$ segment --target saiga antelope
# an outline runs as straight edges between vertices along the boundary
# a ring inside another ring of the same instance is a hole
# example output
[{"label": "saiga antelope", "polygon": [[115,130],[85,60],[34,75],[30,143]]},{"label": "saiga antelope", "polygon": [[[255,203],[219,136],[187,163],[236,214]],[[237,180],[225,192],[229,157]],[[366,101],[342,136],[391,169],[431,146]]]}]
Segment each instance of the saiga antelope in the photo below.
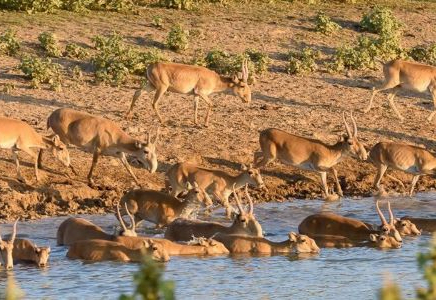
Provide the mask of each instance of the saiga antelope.
[{"label": "saiga antelope", "polygon": [[16,237],[17,226],[18,218],[14,223],[13,227],[13,231],[9,241],[5,241],[1,238],[1,234],[0,237],[0,254],[4,267],[8,270],[14,269],[13,268],[13,253],[15,237]]},{"label": "saiga antelope", "polygon": [[[400,87],[410,90],[421,92],[430,91],[436,109],[436,67],[423,64],[417,62],[407,61],[397,59],[383,64],[384,82],[380,87],[376,88],[374,87],[368,106],[364,111],[366,114],[371,109],[375,95],[381,91],[393,89],[392,90],[388,97],[389,104],[400,120],[404,119],[396,107],[394,101],[395,96]],[[436,113],[435,109],[426,120],[431,121]]]},{"label": "saiga antelope", "polygon": [[319,253],[320,250],[313,239],[305,235],[300,235],[290,231],[289,235],[289,239],[281,242],[273,242],[261,237],[245,236],[241,235],[217,233],[213,238],[223,243],[230,252],[231,253],[269,254],[292,253],[292,252],[299,253]]},{"label": "saiga antelope", "polygon": [[68,246],[77,241],[93,239],[112,240],[118,235],[127,236],[137,236],[135,229],[135,224],[133,216],[130,214],[128,214],[131,220],[131,228],[128,228],[125,224],[119,213],[119,206],[117,206],[118,218],[123,230],[112,235],[107,233],[100,227],[82,218],[71,217],[62,222],[59,227],[57,231],[57,245],[64,245]]},{"label": "saiga antelope", "polygon": [[72,144],[86,151],[94,153],[91,167],[87,177],[90,184],[93,185],[92,174],[100,155],[105,155],[118,157],[124,166],[139,186],[139,181],[133,172],[126,158],[126,154],[131,155],[148,168],[151,173],[155,172],[158,166],[156,151],[156,143],[158,138],[159,130],[153,142],[149,134],[147,134],[147,143],[133,138],[126,133],[114,122],[104,118],[65,108],[54,110],[54,112],[49,116],[47,123],[47,127],[52,129],[60,138],[65,144]]},{"label": "saiga antelope", "polygon": [[422,218],[417,218],[406,216],[401,218],[401,222],[406,221],[413,222],[419,229],[423,231],[433,233],[431,232],[436,232],[436,219]]},{"label": "saiga antelope", "polygon": [[150,255],[153,260],[163,262],[169,261],[169,256],[163,247],[159,244],[144,240],[143,239],[141,247],[134,249],[129,248],[120,243],[106,240],[93,239],[89,240],[84,240],[78,241],[72,244],[67,253],[67,257],[71,259],[83,259],[89,261],[104,261],[111,260],[127,262],[142,262],[144,255]]},{"label": "saiga antelope", "polygon": [[205,222],[196,220],[178,219],[169,224],[164,236],[166,238],[173,241],[188,241],[192,239],[192,236],[199,237],[211,238],[215,233],[220,232],[226,234],[236,234],[263,237],[262,227],[256,219],[253,213],[253,203],[251,198],[248,193],[247,186],[245,192],[250,204],[250,208],[249,212],[245,212],[237,195],[236,191],[234,191],[234,195],[237,206],[239,210],[239,214],[236,215],[232,225],[228,227],[218,223],[212,222]]},{"label": "saiga antelope", "polygon": [[45,267],[47,264],[49,256],[51,251],[50,247],[39,247],[35,244],[29,240],[25,239],[15,239],[14,243],[13,256],[13,261],[23,261],[32,262],[36,264],[40,267]]},{"label": "saiga antelope", "polygon": [[[404,172],[413,174],[413,177],[410,190],[409,195],[412,196],[416,183],[421,175],[436,175],[436,157],[426,149],[415,146],[392,142],[381,142],[372,147],[369,153],[369,160],[377,167],[377,174],[374,181],[373,187],[380,191],[380,183],[383,176],[388,168],[404,171]],[[400,180],[400,183],[404,186]]]},{"label": "saiga antelope", "polygon": [[226,215],[230,218],[233,208],[229,203],[229,197],[232,193],[233,185],[238,190],[247,184],[261,188],[265,188],[259,169],[254,168],[251,164],[249,166],[241,165],[242,172],[235,176],[231,175],[226,172],[219,170],[212,170],[199,167],[195,164],[187,162],[174,164],[166,173],[167,182],[171,188],[171,195],[176,196],[182,192],[187,183],[197,182],[200,187],[219,201],[226,208]]},{"label": "saiga antelope", "polygon": [[134,217],[136,225],[143,220],[155,223],[158,228],[162,227],[167,225],[177,218],[189,218],[192,213],[199,209],[201,205],[208,207],[213,204],[211,200],[204,190],[198,186],[198,185],[195,181],[192,187],[189,181],[186,186],[188,190],[188,193],[183,201],[165,193],[153,190],[138,189],[129,191],[120,198],[120,204],[126,207],[122,214],[130,212]]},{"label": "saiga antelope", "polygon": [[[148,91],[156,90],[152,104],[154,110],[160,122],[164,123],[162,118],[158,110],[158,104],[164,93],[168,90],[172,92],[183,94],[194,94],[194,123],[198,124],[197,113],[200,98],[208,105],[208,108],[204,124],[208,125],[210,114],[213,104],[209,97],[210,94],[230,90],[237,96],[247,103],[251,102],[251,90],[248,84],[248,62],[245,60],[242,65],[242,76],[236,75],[229,77],[221,76],[215,72],[204,67],[199,66],[171,63],[162,63],[162,62],[151,64],[146,70],[147,84],[145,88]],[[127,119],[131,116],[132,111],[136,101],[140,96],[142,92],[142,87],[135,92],[129,109],[126,114]]]},{"label": "saiga antelope", "polygon": [[5,149],[11,149],[16,166],[16,169],[19,180],[26,182],[25,178],[21,175],[18,157],[18,153],[20,150],[31,156],[34,160],[34,167],[36,180],[39,181],[38,164],[38,156],[33,149],[38,149],[39,152],[43,149],[51,149],[54,156],[56,158],[63,164],[68,167],[70,163],[69,153],[65,144],[60,141],[59,136],[56,135],[51,138],[46,137],[39,134],[29,125],[26,123],[21,121],[3,117],[0,117],[0,148]]},{"label": "saiga antelope", "polygon": [[317,237],[322,237],[325,235],[343,237],[347,239],[354,245],[359,245],[366,242],[370,239],[373,241],[379,240],[379,236],[386,236],[383,239],[384,244],[394,247],[400,247],[402,242],[401,236],[399,232],[396,228],[393,222],[393,215],[390,214],[390,222],[388,223],[380,209],[378,201],[376,203],[376,209],[382,224],[377,230],[372,229],[372,226],[359,220],[345,217],[331,213],[322,213],[309,216],[301,222],[298,229],[301,234],[305,234],[313,238],[317,241]]},{"label": "saiga antelope", "polygon": [[[343,194],[337,175],[337,170],[333,167],[346,156],[351,156],[365,161],[367,157],[367,153],[364,147],[359,141],[357,137],[357,128],[356,121],[351,113],[351,117],[353,124],[353,134],[351,131],[343,113],[343,121],[346,129],[346,133],[340,141],[333,145],[326,144],[318,140],[297,136],[275,128],[266,129],[260,133],[259,140],[261,152],[255,152],[254,159],[255,166],[260,168],[277,159],[283,163],[290,165],[303,170],[314,171],[320,174],[323,189],[327,199],[334,199],[335,195],[330,195],[327,183],[327,172],[332,171],[338,193],[341,197]],[[258,160],[262,157],[261,161]]]}]

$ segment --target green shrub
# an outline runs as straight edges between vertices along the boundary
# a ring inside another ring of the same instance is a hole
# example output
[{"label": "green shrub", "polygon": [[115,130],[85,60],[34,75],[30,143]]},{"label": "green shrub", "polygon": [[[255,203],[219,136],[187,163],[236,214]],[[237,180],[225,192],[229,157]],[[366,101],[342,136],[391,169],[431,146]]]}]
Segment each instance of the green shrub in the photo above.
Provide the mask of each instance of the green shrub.
[{"label": "green shrub", "polygon": [[159,28],[163,28],[163,21],[162,17],[158,16],[153,16],[152,21],[152,25],[155,27]]},{"label": "green shrub", "polygon": [[148,65],[152,63],[164,60],[164,58],[158,50],[154,49],[147,52],[141,52],[125,44],[121,36],[117,34],[114,34],[108,37],[97,36],[93,38],[95,46],[98,51],[96,55],[91,59],[94,66],[96,79],[98,81],[119,85],[124,82],[128,78],[129,74],[143,75]]},{"label": "green shrub", "polygon": [[3,53],[10,56],[16,55],[20,48],[20,43],[17,38],[16,35],[15,31],[11,29],[7,29],[0,37],[0,53]]},{"label": "green shrub", "polygon": [[427,64],[436,65],[436,44],[434,44],[427,47],[418,46],[414,47],[408,51],[408,55],[416,61],[418,61]]},{"label": "green shrub", "polygon": [[68,43],[66,46],[65,53],[64,51],[64,56],[81,60],[83,60],[89,57],[89,52],[84,48],[75,43]]},{"label": "green shrub", "polygon": [[301,52],[289,51],[288,55],[288,59],[289,63],[287,69],[286,69],[289,74],[304,74],[314,72],[317,68],[316,60],[320,55],[319,51],[315,51],[310,48],[306,47]]},{"label": "green shrub", "polygon": [[0,9],[28,11],[27,12],[31,13],[36,12],[52,12],[56,9],[60,8],[63,0],[0,0]]},{"label": "green shrub", "polygon": [[341,27],[340,25],[332,21],[330,17],[328,16],[323,12],[319,12],[315,20],[316,27],[315,30],[322,33],[326,35],[329,35],[339,30]]},{"label": "green shrub", "polygon": [[193,7],[194,1],[192,0],[159,0],[158,4],[163,7],[170,8],[187,10],[191,10]]},{"label": "green shrub", "polygon": [[417,290],[417,298],[424,300],[431,300],[436,299],[436,235],[433,233],[433,237],[430,250],[426,253],[418,253],[418,263],[419,267],[424,273],[424,277],[428,284],[428,288],[421,288]]},{"label": "green shrub", "polygon": [[150,300],[171,300],[175,299],[174,288],[174,282],[164,280],[162,277],[163,270],[163,266],[154,262],[151,258],[145,257],[140,269],[134,276],[134,280],[136,284],[136,289],[133,295],[121,295],[119,299],[122,300],[133,300],[137,299]]},{"label": "green shrub", "polygon": [[180,24],[175,24],[171,29],[167,37],[166,42],[167,47],[172,50],[177,51],[182,51],[187,49],[188,47],[189,39],[188,41],[189,33],[189,32],[183,28]]},{"label": "green shrub", "polygon": [[270,64],[271,60],[266,53],[261,52],[254,49],[248,49],[244,52],[248,57],[250,62],[251,61],[254,65],[254,69],[256,74],[260,74],[264,73],[268,68],[269,63]]},{"label": "green shrub", "polygon": [[89,8],[93,10],[115,11],[117,12],[133,10],[134,4],[132,0],[95,0],[90,6]]},{"label": "green shrub", "polygon": [[93,5],[94,1],[95,0],[63,0],[63,3],[62,8],[65,10],[81,13],[88,11],[92,3]]},{"label": "green shrub", "polygon": [[54,57],[58,57],[62,56],[62,52],[59,45],[58,41],[56,37],[53,33],[46,32],[42,32],[38,37],[38,39],[40,43],[42,48],[46,51],[48,55]]},{"label": "green shrub", "polygon": [[360,23],[361,28],[366,31],[383,35],[391,35],[396,34],[399,29],[400,29],[401,25],[397,20],[390,9],[377,6],[365,15],[363,17]]},{"label": "green shrub", "polygon": [[62,77],[61,70],[61,65],[54,63],[49,59],[43,59],[36,57],[26,56],[21,59],[21,63],[18,67],[26,76],[32,80],[31,84],[33,88],[39,88],[41,84],[45,83],[50,85],[51,88],[55,90],[60,90],[61,86]]}]

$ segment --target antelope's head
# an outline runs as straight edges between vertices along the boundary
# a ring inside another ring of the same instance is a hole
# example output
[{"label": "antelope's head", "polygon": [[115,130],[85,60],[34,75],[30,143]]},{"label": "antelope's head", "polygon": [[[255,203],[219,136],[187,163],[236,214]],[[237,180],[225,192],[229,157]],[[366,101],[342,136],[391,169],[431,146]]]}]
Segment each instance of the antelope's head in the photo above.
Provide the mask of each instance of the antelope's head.
[{"label": "antelope's head", "polygon": [[[420,236],[422,231],[418,229],[415,224],[410,221],[411,220],[395,218],[393,223],[395,227],[399,232],[401,236]],[[389,213],[393,215],[391,211]],[[390,210],[390,205],[389,208]]]},{"label": "antelope's head", "polygon": [[223,243],[217,241],[212,238],[205,238],[203,237],[199,238],[193,237],[193,239],[187,243],[189,244],[187,245],[198,245],[204,247],[204,254],[210,255],[217,254],[228,254],[229,252],[227,248],[225,247]]},{"label": "antelope's head", "polygon": [[370,234],[370,241],[374,243],[375,243],[374,247],[381,248],[392,248],[397,249],[402,247],[402,242],[397,241],[394,237],[388,235],[382,234]]},{"label": "antelope's head", "polygon": [[357,135],[357,126],[356,121],[352,113],[350,113],[351,119],[353,123],[353,133],[352,133],[348,124],[345,117],[345,112],[343,112],[343,120],[346,131],[346,135],[343,136],[343,140],[342,142],[345,147],[345,152],[349,155],[355,158],[362,160],[367,160],[368,155],[363,144],[358,140]]},{"label": "antelope's head", "polygon": [[297,253],[317,253],[321,252],[315,241],[311,238],[305,235],[298,234],[293,232],[289,232],[289,239]]},{"label": "antelope's head", "polygon": [[389,224],[386,220],[384,216],[379,207],[379,201],[376,201],[376,209],[379,216],[382,224],[379,227],[381,236],[382,235],[384,235],[389,236],[394,238],[397,242],[402,243],[402,239],[400,234],[395,225],[394,224],[394,217],[390,207],[390,202],[388,201],[389,220]]},{"label": "antelope's head", "polygon": [[191,203],[197,202],[202,204],[206,207],[209,207],[213,205],[213,201],[212,200],[209,196],[204,189],[200,188],[197,182],[194,181],[192,186],[188,181],[185,188],[188,190],[187,196],[186,194],[185,200],[186,202]]},{"label": "antelope's head", "polygon": [[248,84],[248,64],[247,60],[244,60],[242,64],[242,73],[233,75],[232,79],[231,80],[230,86],[232,89],[234,94],[244,101],[244,102],[249,103],[251,102],[251,89],[249,85]]},{"label": "antelope's head", "polygon": [[157,170],[158,164],[156,150],[156,145],[158,140],[159,134],[159,127],[154,138],[153,141],[149,132],[146,137],[147,142],[135,141],[134,147],[134,151],[130,153],[133,156],[146,168],[151,172],[149,173],[153,173]]},{"label": "antelope's head", "polygon": [[247,166],[243,164],[241,167],[242,173],[243,178],[245,182],[252,186],[261,188],[265,188],[265,185],[263,181],[262,177],[260,173],[260,169],[256,168],[255,169],[251,163]]},{"label": "antelope's head", "polygon": [[155,242],[154,241],[150,239],[151,240],[143,240],[143,247],[141,248],[141,252],[143,255],[147,255],[151,256],[153,260],[160,262],[166,262],[170,260],[170,258],[167,252],[162,244]]},{"label": "antelope's head", "polygon": [[35,260],[37,264],[39,267],[43,267],[47,266],[47,264],[51,250],[50,247],[35,247],[34,250]]},{"label": "antelope's head", "polygon": [[119,206],[121,205],[118,203],[116,208],[117,210],[117,218],[119,221],[122,228],[120,231],[114,233],[117,237],[119,235],[124,236],[137,237],[136,229],[136,225],[134,216],[131,214],[129,210],[126,201],[124,204],[126,213],[130,219],[131,223],[131,227],[126,226],[126,225],[121,215]]},{"label": "antelope's head", "polygon": [[66,145],[61,141],[58,135],[56,135],[51,138],[50,143],[52,150],[53,156],[59,160],[63,165],[67,167],[70,166],[70,159],[69,152]]},{"label": "antelope's head", "polygon": [[243,208],[240,200],[235,189],[235,185],[233,185],[233,192],[235,199],[239,212],[235,214],[234,223],[233,221],[232,227],[235,228],[236,233],[240,233],[242,232],[248,235],[252,236],[263,237],[263,233],[262,228],[260,224],[256,219],[254,215],[254,207],[253,202],[248,192],[248,185],[245,186],[245,193],[247,198],[249,202],[249,210],[247,213]]},{"label": "antelope's head", "polygon": [[9,270],[13,269],[13,256],[12,256],[16,234],[16,230],[18,219],[14,222],[13,228],[13,232],[9,241],[3,241],[0,235],[0,255],[3,262],[4,266],[7,270]]}]

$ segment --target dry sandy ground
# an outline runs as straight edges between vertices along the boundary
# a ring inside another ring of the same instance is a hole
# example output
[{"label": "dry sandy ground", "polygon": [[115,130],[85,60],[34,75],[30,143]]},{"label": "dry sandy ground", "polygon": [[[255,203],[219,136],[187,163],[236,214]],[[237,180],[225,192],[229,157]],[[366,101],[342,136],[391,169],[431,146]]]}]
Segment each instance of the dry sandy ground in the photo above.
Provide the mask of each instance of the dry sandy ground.
[{"label": "dry sandy ground", "polygon": [[[212,5],[190,12],[151,8],[142,10],[140,15],[95,12],[83,16],[61,11],[53,15],[0,12],[0,28],[13,27],[24,42],[24,51],[37,52],[37,35],[43,31],[52,31],[59,37],[63,45],[72,41],[93,47],[91,39],[95,34],[108,34],[115,30],[127,37],[127,41],[144,49],[153,46],[161,48],[171,23],[179,22],[196,33],[190,37],[190,49],[180,55],[163,49],[172,61],[189,62],[197,50],[224,49],[233,52],[254,48],[267,52],[272,59],[269,71],[258,79],[253,89],[252,103],[248,105],[228,94],[213,95],[214,106],[210,128],[194,127],[193,122],[193,98],[189,96],[167,93],[162,101],[161,110],[168,123],[162,130],[158,146],[159,167],[157,174],[151,174],[135,165],[134,170],[144,186],[155,189],[163,189],[165,171],[176,162],[190,160],[207,167],[224,169],[236,175],[241,163],[251,163],[254,151],[258,150],[258,131],[270,127],[277,127],[293,133],[333,143],[344,130],[340,115],[344,111],[353,111],[358,121],[359,137],[369,148],[378,141],[395,140],[435,148],[434,124],[425,120],[433,107],[430,96],[407,92],[398,93],[397,102],[400,110],[406,118],[400,123],[388,106],[385,94],[377,96],[374,110],[364,116],[362,112],[370,96],[370,88],[381,80],[381,71],[353,72],[343,75],[332,75],[321,71],[309,76],[291,76],[285,73],[285,53],[290,49],[311,46],[321,50],[324,55],[332,53],[334,48],[347,42],[352,43],[359,34],[357,24],[368,6],[346,5],[310,6],[289,3],[269,4],[257,4],[223,7]],[[44,160],[47,169],[43,171],[43,181],[35,183],[30,157],[21,155],[24,174],[29,180],[29,185],[17,182],[14,164],[9,151],[0,150],[0,218],[4,220],[17,217],[28,218],[76,213],[101,213],[111,211],[122,193],[135,185],[121,164],[115,158],[102,158],[94,175],[100,189],[90,189],[86,183],[86,176],[93,156],[73,148],[71,154],[73,164],[78,168],[79,176],[69,180],[63,175],[65,170],[47,154]],[[157,119],[152,110],[149,95],[144,94],[138,103],[132,121],[124,121],[123,114],[129,104],[137,83],[133,81],[119,88],[93,84],[91,73],[86,73],[85,80],[78,84],[67,79],[61,92],[56,92],[43,88],[36,91],[15,67],[19,60],[3,56],[0,65],[0,84],[12,83],[17,87],[8,94],[0,94],[1,115],[24,120],[41,132],[46,133],[46,118],[55,108],[66,107],[104,116],[120,123],[123,128],[134,136],[141,138],[147,131],[156,129]],[[320,198],[321,192],[317,174],[312,174],[274,163],[261,172],[270,191],[253,191],[256,201],[282,201],[294,198]],[[435,5],[416,2],[412,5],[393,7],[396,16],[404,25],[403,45],[408,47],[435,41]],[[375,168],[368,163],[347,158],[337,166],[344,193],[348,196],[358,197],[370,195]],[[313,31],[313,18],[321,8],[344,27],[339,33],[329,38]],[[433,190],[436,182],[429,176],[418,181],[417,191]],[[157,15],[163,17],[165,29],[151,27],[151,19]],[[56,60],[68,68],[80,62],[64,58]],[[399,186],[384,178],[385,188],[402,192]],[[392,172],[397,177],[409,184],[411,176]],[[86,70],[91,71],[90,64],[81,64]],[[201,106],[200,116],[204,116],[205,107]]]}]

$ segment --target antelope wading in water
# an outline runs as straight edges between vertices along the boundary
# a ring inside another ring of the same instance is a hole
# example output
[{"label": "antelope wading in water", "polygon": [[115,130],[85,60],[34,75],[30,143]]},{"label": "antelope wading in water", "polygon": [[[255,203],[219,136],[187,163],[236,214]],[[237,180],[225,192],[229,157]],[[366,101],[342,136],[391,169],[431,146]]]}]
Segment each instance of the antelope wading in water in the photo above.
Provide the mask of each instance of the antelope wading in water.
[{"label": "antelope wading in water", "polygon": [[293,253],[291,252],[300,253],[319,253],[320,250],[315,241],[306,235],[301,235],[290,231],[288,240],[281,242],[273,242],[261,237],[256,237],[231,234],[216,233],[213,238],[223,243],[230,252],[234,254],[237,253],[266,254],[270,254]]},{"label": "antelope wading in water", "polygon": [[[381,91],[388,90],[393,90],[389,93],[388,98],[389,104],[400,120],[404,120],[404,118],[395,106],[394,98],[399,89],[402,88],[409,90],[420,92],[430,91],[436,109],[436,67],[415,62],[397,59],[383,64],[384,82],[380,87],[376,88],[374,87],[368,106],[364,111],[365,114],[372,108],[374,96]],[[431,121],[436,113],[435,109],[426,120]]]},{"label": "antelope wading in water", "polygon": [[173,241],[187,241],[191,240],[193,236],[196,237],[212,238],[215,233],[220,232],[226,234],[236,234],[263,237],[262,227],[256,219],[253,213],[253,203],[251,197],[249,196],[247,187],[246,186],[245,191],[248,201],[249,199],[249,212],[245,212],[236,191],[233,191],[235,199],[239,212],[239,214],[234,215],[234,220],[231,226],[228,227],[219,223],[194,220],[181,219],[181,218],[175,220],[169,224],[165,233],[164,237]]},{"label": "antelope wading in water", "polygon": [[39,267],[43,267],[47,266],[47,264],[51,250],[50,247],[39,247],[35,244],[29,240],[25,239],[15,239],[14,244],[13,255],[13,260],[16,261],[33,262]]},{"label": "antelope wading in water", "polygon": [[202,206],[209,207],[213,204],[209,197],[202,188],[201,188],[194,181],[193,186],[188,182],[186,186],[188,190],[188,193],[183,201],[165,193],[153,190],[136,189],[128,192],[120,199],[120,203],[127,208],[121,213],[123,215],[130,212],[134,217],[134,223],[135,221],[137,226],[141,221],[146,220],[150,222],[155,223],[157,228],[165,226],[169,224],[174,220],[180,217],[183,218],[188,218]]},{"label": "antelope wading in water", "polygon": [[163,262],[169,261],[169,256],[163,247],[159,244],[143,240],[141,247],[134,249],[129,248],[120,243],[106,240],[94,239],[89,240],[82,240],[74,243],[68,248],[67,257],[71,259],[81,259],[89,261],[104,261],[111,260],[127,262],[142,262],[144,255],[149,255],[153,260]]},{"label": "antelope wading in water", "polygon": [[[100,155],[104,155],[118,157],[124,166],[137,184],[140,185],[126,158],[126,153],[132,156],[144,165],[153,174],[156,170],[158,165],[156,151],[156,144],[159,134],[159,128],[153,142],[149,133],[147,135],[147,143],[133,138],[126,133],[114,122],[104,118],[77,111],[70,109],[63,108],[54,111],[49,117],[47,121],[47,127],[52,129],[54,133],[58,135],[63,143],[75,145],[85,151],[93,153],[92,165],[87,177],[90,185],[94,185],[92,174]],[[40,152],[39,163],[41,160],[42,152]]]},{"label": "antelope wading in water", "polygon": [[242,172],[235,176],[231,175],[226,172],[219,170],[212,170],[199,167],[195,164],[187,162],[174,164],[166,173],[167,179],[166,183],[168,184],[167,188],[171,187],[171,195],[177,197],[183,190],[187,183],[197,182],[200,188],[204,189],[209,194],[215,198],[225,207],[227,217],[230,218],[233,208],[229,203],[229,197],[232,193],[233,185],[237,190],[248,184],[260,188],[265,188],[265,185],[261,176],[259,169],[254,168],[251,164],[248,167],[244,165],[241,166]]},{"label": "antelope wading in water", "polygon": [[[194,123],[198,125],[197,115],[199,100],[203,100],[208,106],[208,108],[204,123],[206,127],[209,122],[210,113],[212,109],[213,104],[209,97],[209,94],[223,92],[230,90],[237,96],[247,103],[251,103],[251,90],[248,84],[248,62],[245,60],[242,64],[242,75],[234,75],[230,77],[221,76],[215,72],[204,67],[191,65],[172,63],[153,63],[146,69],[147,83],[144,89],[150,91],[156,90],[152,104],[153,108],[160,122],[164,122],[158,110],[158,103],[167,90],[173,92],[183,94],[194,94]],[[135,92],[129,109],[126,114],[126,118],[130,117],[136,101],[141,95],[143,86]]]},{"label": "antelope wading in water", "polygon": [[[426,149],[415,146],[392,142],[381,142],[372,147],[369,153],[369,160],[377,167],[377,174],[374,181],[373,187],[381,192],[380,182],[384,174],[387,170],[389,168],[396,170],[400,170],[413,175],[409,196],[412,196],[416,183],[421,175],[436,175],[436,159],[434,155]],[[404,188],[404,184],[399,180],[391,176],[391,178],[399,182]]]},{"label": "antelope wading in water", "polygon": [[[367,160],[367,153],[362,143],[360,143],[357,137],[357,127],[355,119],[351,113],[351,117],[353,124],[353,133],[350,128],[345,118],[345,113],[343,113],[343,121],[346,129],[346,133],[339,142],[333,145],[329,145],[318,140],[302,137],[274,128],[266,129],[260,133],[259,140],[261,151],[254,154],[254,166],[261,168],[277,159],[283,163],[303,170],[314,171],[320,173],[322,186],[327,200],[336,200],[338,196],[329,193],[327,182],[327,173],[332,170],[338,194],[343,197],[343,193],[338,179],[337,172],[334,166],[342,160],[346,156],[351,156],[363,160]],[[259,161],[260,157],[263,160]]]},{"label": "antelope wading in water", "polygon": [[0,237],[0,254],[3,265],[3,267],[9,270],[13,269],[13,253],[15,237],[16,237],[17,226],[18,218],[14,223],[13,227],[13,231],[11,236],[9,240],[5,241],[1,238],[1,234]]},{"label": "antelope wading in water", "polygon": [[[393,222],[393,214],[388,223],[380,209],[377,200],[376,205],[376,209],[382,223],[382,225],[376,230],[369,224],[353,218],[349,218],[331,213],[323,213],[311,215],[305,218],[300,224],[298,229],[300,234],[305,234],[314,239],[319,246],[324,247],[338,247],[373,246],[381,248],[400,248],[402,245],[402,239],[400,234]],[[373,243],[368,243],[370,241]]]},{"label": "antelope wading in water", "polygon": [[118,218],[119,222],[123,229],[122,231],[117,231],[112,235],[107,233],[100,227],[94,224],[89,221],[82,218],[72,217],[67,219],[61,223],[58,229],[57,234],[57,245],[64,245],[68,246],[78,241],[85,240],[95,239],[106,240],[110,241],[114,239],[119,235],[133,237],[137,236],[135,229],[136,229],[134,220],[133,216],[129,214],[131,221],[131,228],[128,228],[125,224],[119,212],[119,206],[117,206]]},{"label": "antelope wading in water", "polygon": [[417,228],[422,231],[430,233],[435,232],[436,232],[436,219],[424,218],[418,218],[407,216],[400,218],[401,221],[407,221],[411,222],[416,225]]},{"label": "antelope wading in water", "polygon": [[32,149],[38,149],[38,151],[42,151],[42,149],[48,149],[52,150],[53,156],[61,162],[66,167],[70,166],[70,160],[69,153],[65,144],[61,142],[58,135],[54,135],[52,138],[42,136],[35,131],[31,126],[24,122],[18,120],[2,117],[0,117],[0,149],[11,149],[15,162],[18,179],[21,181],[26,182],[20,171],[20,166],[18,158],[18,152],[22,151],[31,156],[34,160],[34,166],[36,181],[40,179],[38,172],[38,154]]},{"label": "antelope wading in water", "polygon": [[160,244],[167,252],[169,256],[192,255],[218,255],[229,254],[229,250],[222,243],[210,238],[195,238],[191,240],[186,244],[176,243],[167,239],[156,238],[140,237],[129,237],[119,236],[114,239],[115,242],[121,243],[127,247],[132,248],[137,248],[140,243],[144,240],[151,240],[156,244]]}]

